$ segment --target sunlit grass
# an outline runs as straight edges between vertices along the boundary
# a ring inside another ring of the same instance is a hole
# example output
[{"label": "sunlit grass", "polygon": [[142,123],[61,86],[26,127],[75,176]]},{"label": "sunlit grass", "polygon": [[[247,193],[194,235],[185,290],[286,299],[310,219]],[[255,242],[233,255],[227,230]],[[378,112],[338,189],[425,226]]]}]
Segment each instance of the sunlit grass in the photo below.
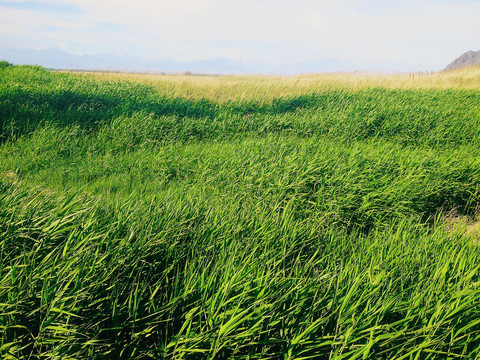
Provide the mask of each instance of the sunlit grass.
[{"label": "sunlit grass", "polygon": [[474,85],[480,73],[476,69],[420,77],[353,74],[312,75],[297,77],[216,77],[54,73],[30,66],[0,69],[0,357],[7,359],[30,358],[63,359],[401,359],[477,358],[480,354],[480,250],[478,243],[478,215],[480,192],[480,92]]}]

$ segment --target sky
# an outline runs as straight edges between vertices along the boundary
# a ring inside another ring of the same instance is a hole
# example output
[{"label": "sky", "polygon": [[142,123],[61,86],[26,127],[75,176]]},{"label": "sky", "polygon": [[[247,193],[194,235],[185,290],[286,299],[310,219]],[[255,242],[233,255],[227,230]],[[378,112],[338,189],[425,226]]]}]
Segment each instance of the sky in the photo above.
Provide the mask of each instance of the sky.
[{"label": "sky", "polygon": [[440,70],[467,50],[480,50],[480,0],[234,0],[54,0],[38,1],[0,0],[0,49],[43,49],[58,48],[75,55],[113,54],[140,57],[144,59],[174,59],[178,61],[208,60],[221,58],[243,63],[284,64],[313,63],[327,59],[347,63],[354,69],[413,71]]}]

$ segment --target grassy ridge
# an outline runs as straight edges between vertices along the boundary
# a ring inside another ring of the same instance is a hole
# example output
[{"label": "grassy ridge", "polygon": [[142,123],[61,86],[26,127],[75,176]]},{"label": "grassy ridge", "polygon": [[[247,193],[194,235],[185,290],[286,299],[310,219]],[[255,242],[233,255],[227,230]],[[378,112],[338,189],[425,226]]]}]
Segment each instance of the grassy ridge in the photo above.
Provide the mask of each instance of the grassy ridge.
[{"label": "grassy ridge", "polygon": [[53,73],[32,66],[0,69],[0,113],[2,144],[0,148],[0,232],[2,266],[0,270],[0,352],[3,357],[90,358],[404,358],[474,357],[480,355],[479,290],[480,251],[471,238],[445,224],[442,212],[453,210],[473,218],[477,211],[480,186],[480,164],[476,152],[479,143],[480,93],[474,90],[392,89],[383,88],[331,89],[279,97],[218,100],[211,97],[174,96],[157,84]]},{"label": "grassy ridge", "polygon": [[[141,132],[151,140],[164,142],[185,141],[268,134],[296,134],[302,136],[325,135],[354,140],[380,136],[410,144],[442,145],[446,143],[478,143],[480,129],[480,112],[477,105],[480,100],[479,91],[467,90],[390,90],[382,88],[372,88],[356,91],[336,90],[311,92],[292,97],[275,98],[266,104],[262,99],[236,101],[232,100],[222,103],[207,99],[194,99],[186,97],[169,97],[150,85],[124,81],[99,82],[93,77],[84,78],[68,74],[53,74],[44,70],[25,67],[4,69],[0,83],[0,113],[3,119],[0,130],[1,140],[33,132],[41,125],[52,124],[61,127],[76,125],[83,129],[96,130],[116,120],[122,123],[124,119],[134,117],[123,126],[130,126],[132,131]],[[139,117],[152,119],[143,119],[135,121]]]},{"label": "grassy ridge", "polygon": [[135,132],[125,132],[123,138],[116,130],[111,135],[110,128],[105,132],[96,133],[92,136],[80,136],[76,133],[46,129],[24,142],[18,141],[14,150],[7,149],[3,156],[5,169],[16,169],[19,174],[60,189],[67,187],[80,188],[99,194],[126,197],[134,193],[139,201],[154,196],[180,200],[185,192],[196,195],[198,202],[209,203],[211,207],[225,206],[225,202],[267,203],[273,208],[289,201],[298,208],[298,216],[312,217],[347,228],[370,228],[380,223],[386,224],[394,218],[417,217],[424,220],[432,219],[442,207],[448,210],[456,208],[460,213],[472,215],[475,211],[480,190],[480,174],[479,161],[472,146],[448,151],[406,148],[386,141],[344,143],[325,138],[271,137],[218,142],[207,144],[201,143],[153,147],[149,141],[142,146],[127,146]]}]

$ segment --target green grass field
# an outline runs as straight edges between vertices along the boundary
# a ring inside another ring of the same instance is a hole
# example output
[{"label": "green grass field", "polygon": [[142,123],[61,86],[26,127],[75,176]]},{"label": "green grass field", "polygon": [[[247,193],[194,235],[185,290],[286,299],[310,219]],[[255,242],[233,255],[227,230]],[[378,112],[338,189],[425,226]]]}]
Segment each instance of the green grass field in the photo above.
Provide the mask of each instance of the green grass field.
[{"label": "green grass field", "polygon": [[423,78],[335,75],[282,78],[151,76],[58,73],[31,66],[5,66],[0,68],[0,353],[2,359],[475,359],[480,356],[480,258],[478,222],[480,187],[480,69]]}]

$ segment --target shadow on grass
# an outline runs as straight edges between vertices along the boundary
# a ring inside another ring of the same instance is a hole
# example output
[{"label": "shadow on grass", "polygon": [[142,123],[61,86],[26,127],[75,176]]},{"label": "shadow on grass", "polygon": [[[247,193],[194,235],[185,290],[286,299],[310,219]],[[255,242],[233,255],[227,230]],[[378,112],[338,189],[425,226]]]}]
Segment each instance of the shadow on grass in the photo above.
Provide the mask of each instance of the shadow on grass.
[{"label": "shadow on grass", "polygon": [[[26,74],[18,74],[2,80],[6,86],[0,91],[0,143],[31,133],[40,127],[48,124],[60,127],[75,126],[94,131],[118,118],[127,118],[137,113],[148,114],[156,118],[167,117],[171,119],[159,119],[163,127],[171,129],[164,134],[174,134],[173,139],[197,139],[224,136],[235,136],[246,133],[259,134],[293,132],[298,135],[326,134],[343,138],[364,139],[379,137],[389,137],[405,144],[415,144],[424,142],[431,145],[460,143],[477,138],[477,122],[470,120],[475,114],[475,106],[480,100],[480,93],[469,91],[440,91],[391,90],[378,88],[355,92],[336,90],[285,98],[278,98],[267,104],[259,101],[231,101],[221,104],[205,99],[198,100],[180,97],[167,97],[157,89],[143,84],[102,82],[62,74],[43,72],[35,69]],[[302,118],[298,122],[296,115],[281,117],[285,114],[294,114],[307,110],[314,110],[307,120]]]},{"label": "shadow on grass", "polygon": [[317,95],[304,95],[289,99],[277,99],[270,105],[260,105],[252,102],[238,103],[232,102],[226,105],[221,109],[217,103],[205,99],[199,100],[194,100],[183,98],[173,98],[148,96],[140,98],[134,95],[125,97],[120,94],[79,93],[67,90],[63,90],[56,92],[38,92],[20,89],[0,95],[0,138],[4,141],[13,136],[19,136],[27,134],[43,124],[54,124],[58,126],[78,125],[83,128],[94,129],[111,121],[120,116],[128,116],[141,111],[158,117],[163,116],[173,116],[197,119],[203,118],[214,119],[221,112],[227,112],[232,115],[265,114],[280,114],[317,106],[321,97]]}]

